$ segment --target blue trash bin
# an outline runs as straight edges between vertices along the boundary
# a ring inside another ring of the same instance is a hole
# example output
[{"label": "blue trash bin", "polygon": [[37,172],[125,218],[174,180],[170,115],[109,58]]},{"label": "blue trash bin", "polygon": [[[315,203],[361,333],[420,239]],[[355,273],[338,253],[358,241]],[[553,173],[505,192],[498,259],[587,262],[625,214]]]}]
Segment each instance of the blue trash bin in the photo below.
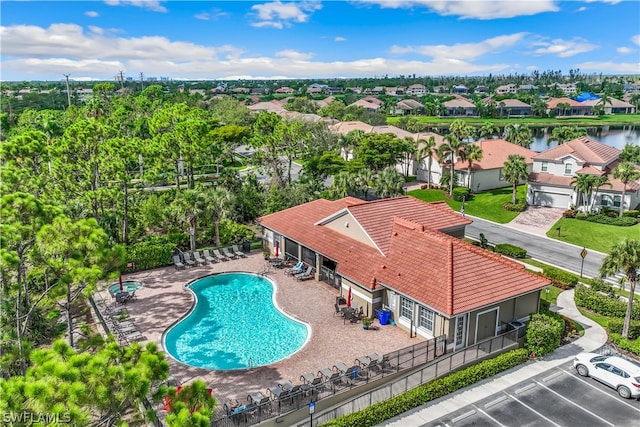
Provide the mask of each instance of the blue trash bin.
[{"label": "blue trash bin", "polygon": [[391,311],[387,309],[377,309],[376,311],[380,325],[385,325],[389,324],[389,320],[391,315]]}]

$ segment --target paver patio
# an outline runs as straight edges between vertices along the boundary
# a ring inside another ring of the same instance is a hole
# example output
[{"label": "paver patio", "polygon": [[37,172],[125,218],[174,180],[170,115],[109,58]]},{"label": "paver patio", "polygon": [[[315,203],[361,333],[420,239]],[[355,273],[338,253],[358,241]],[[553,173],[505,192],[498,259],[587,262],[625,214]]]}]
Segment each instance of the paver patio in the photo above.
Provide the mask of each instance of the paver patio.
[{"label": "paver patio", "polygon": [[[266,388],[288,380],[299,384],[301,374],[308,372],[317,373],[320,369],[329,368],[340,361],[351,365],[356,358],[373,353],[383,354],[418,343],[421,338],[409,338],[407,333],[394,326],[381,326],[378,331],[364,330],[360,324],[344,324],[342,318],[335,315],[334,303],[341,290],[315,280],[299,281],[285,274],[285,270],[272,268],[266,275],[276,285],[276,302],[281,309],[291,316],[310,325],[311,333],[309,341],[300,351],[285,359],[267,366],[235,371],[214,371],[188,366],[177,361],[167,354],[171,374],[181,385],[200,378],[213,389],[213,393],[221,403],[232,397],[244,402],[249,393],[256,391],[266,392]],[[199,277],[222,272],[245,272],[258,273],[264,269],[265,262],[261,252],[252,254],[245,258],[180,270],[170,267],[135,273],[123,276],[123,280],[138,280],[143,282],[143,287],[137,291],[137,298],[127,304],[127,309],[145,340],[156,342],[163,348],[161,340],[166,329],[190,311],[194,300],[192,293],[184,286]],[[108,303],[115,304],[107,292],[102,290],[102,295]]]}]

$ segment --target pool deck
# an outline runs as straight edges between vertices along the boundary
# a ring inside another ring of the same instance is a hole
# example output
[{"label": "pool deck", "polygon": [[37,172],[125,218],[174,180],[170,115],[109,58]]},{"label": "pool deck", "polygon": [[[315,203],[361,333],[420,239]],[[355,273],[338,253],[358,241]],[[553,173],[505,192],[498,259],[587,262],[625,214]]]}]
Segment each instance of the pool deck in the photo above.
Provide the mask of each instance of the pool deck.
[{"label": "pool deck", "polygon": [[[232,397],[244,402],[250,392],[260,391],[266,394],[266,389],[286,380],[299,384],[301,374],[308,372],[317,373],[320,369],[329,368],[340,362],[351,364],[356,358],[373,353],[384,354],[419,342],[420,338],[409,338],[407,333],[394,326],[382,326],[376,331],[364,330],[360,324],[344,324],[342,318],[335,315],[335,297],[340,295],[340,291],[325,283],[314,280],[300,281],[285,274],[285,269],[272,268],[266,275],[276,284],[276,301],[280,308],[289,315],[311,326],[311,336],[307,343],[300,351],[285,359],[267,366],[235,371],[213,371],[188,366],[176,361],[167,354],[171,375],[181,384],[186,384],[195,379],[203,380],[213,391],[220,403]],[[122,280],[140,280],[144,286],[136,292],[137,298],[126,305],[128,310],[138,329],[147,341],[157,342],[163,349],[161,339],[165,330],[189,311],[194,301],[193,294],[184,287],[188,282],[203,276],[224,272],[261,272],[266,265],[261,252],[256,252],[245,258],[180,270],[170,267],[124,275]],[[105,289],[102,294],[107,303],[115,304]]]}]

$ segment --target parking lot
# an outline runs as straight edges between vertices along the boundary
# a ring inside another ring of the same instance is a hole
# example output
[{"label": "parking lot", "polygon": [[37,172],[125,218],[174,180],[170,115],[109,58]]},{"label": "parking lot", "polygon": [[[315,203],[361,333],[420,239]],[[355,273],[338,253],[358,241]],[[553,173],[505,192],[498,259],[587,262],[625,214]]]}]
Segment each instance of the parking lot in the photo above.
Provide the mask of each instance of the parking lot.
[{"label": "parking lot", "polygon": [[422,426],[585,426],[640,426],[640,401],[620,398],[616,391],[589,377],[579,377],[571,363],[566,363],[522,382],[449,414],[445,417],[430,422]]}]

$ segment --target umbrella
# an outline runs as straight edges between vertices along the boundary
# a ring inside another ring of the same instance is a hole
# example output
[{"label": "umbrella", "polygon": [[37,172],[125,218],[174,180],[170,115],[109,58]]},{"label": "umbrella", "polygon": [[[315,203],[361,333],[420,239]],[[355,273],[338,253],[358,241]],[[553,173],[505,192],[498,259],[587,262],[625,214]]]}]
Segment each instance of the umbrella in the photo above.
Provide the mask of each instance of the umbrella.
[{"label": "umbrella", "polygon": [[276,241],[275,244],[275,257],[278,257],[279,255],[279,241]]},{"label": "umbrella", "polygon": [[119,276],[119,287],[120,291],[124,291],[123,284],[123,282],[121,274]]},{"label": "umbrella", "polygon": [[352,294],[352,290],[351,287],[349,287],[346,301],[347,305],[347,307],[351,307]]}]

